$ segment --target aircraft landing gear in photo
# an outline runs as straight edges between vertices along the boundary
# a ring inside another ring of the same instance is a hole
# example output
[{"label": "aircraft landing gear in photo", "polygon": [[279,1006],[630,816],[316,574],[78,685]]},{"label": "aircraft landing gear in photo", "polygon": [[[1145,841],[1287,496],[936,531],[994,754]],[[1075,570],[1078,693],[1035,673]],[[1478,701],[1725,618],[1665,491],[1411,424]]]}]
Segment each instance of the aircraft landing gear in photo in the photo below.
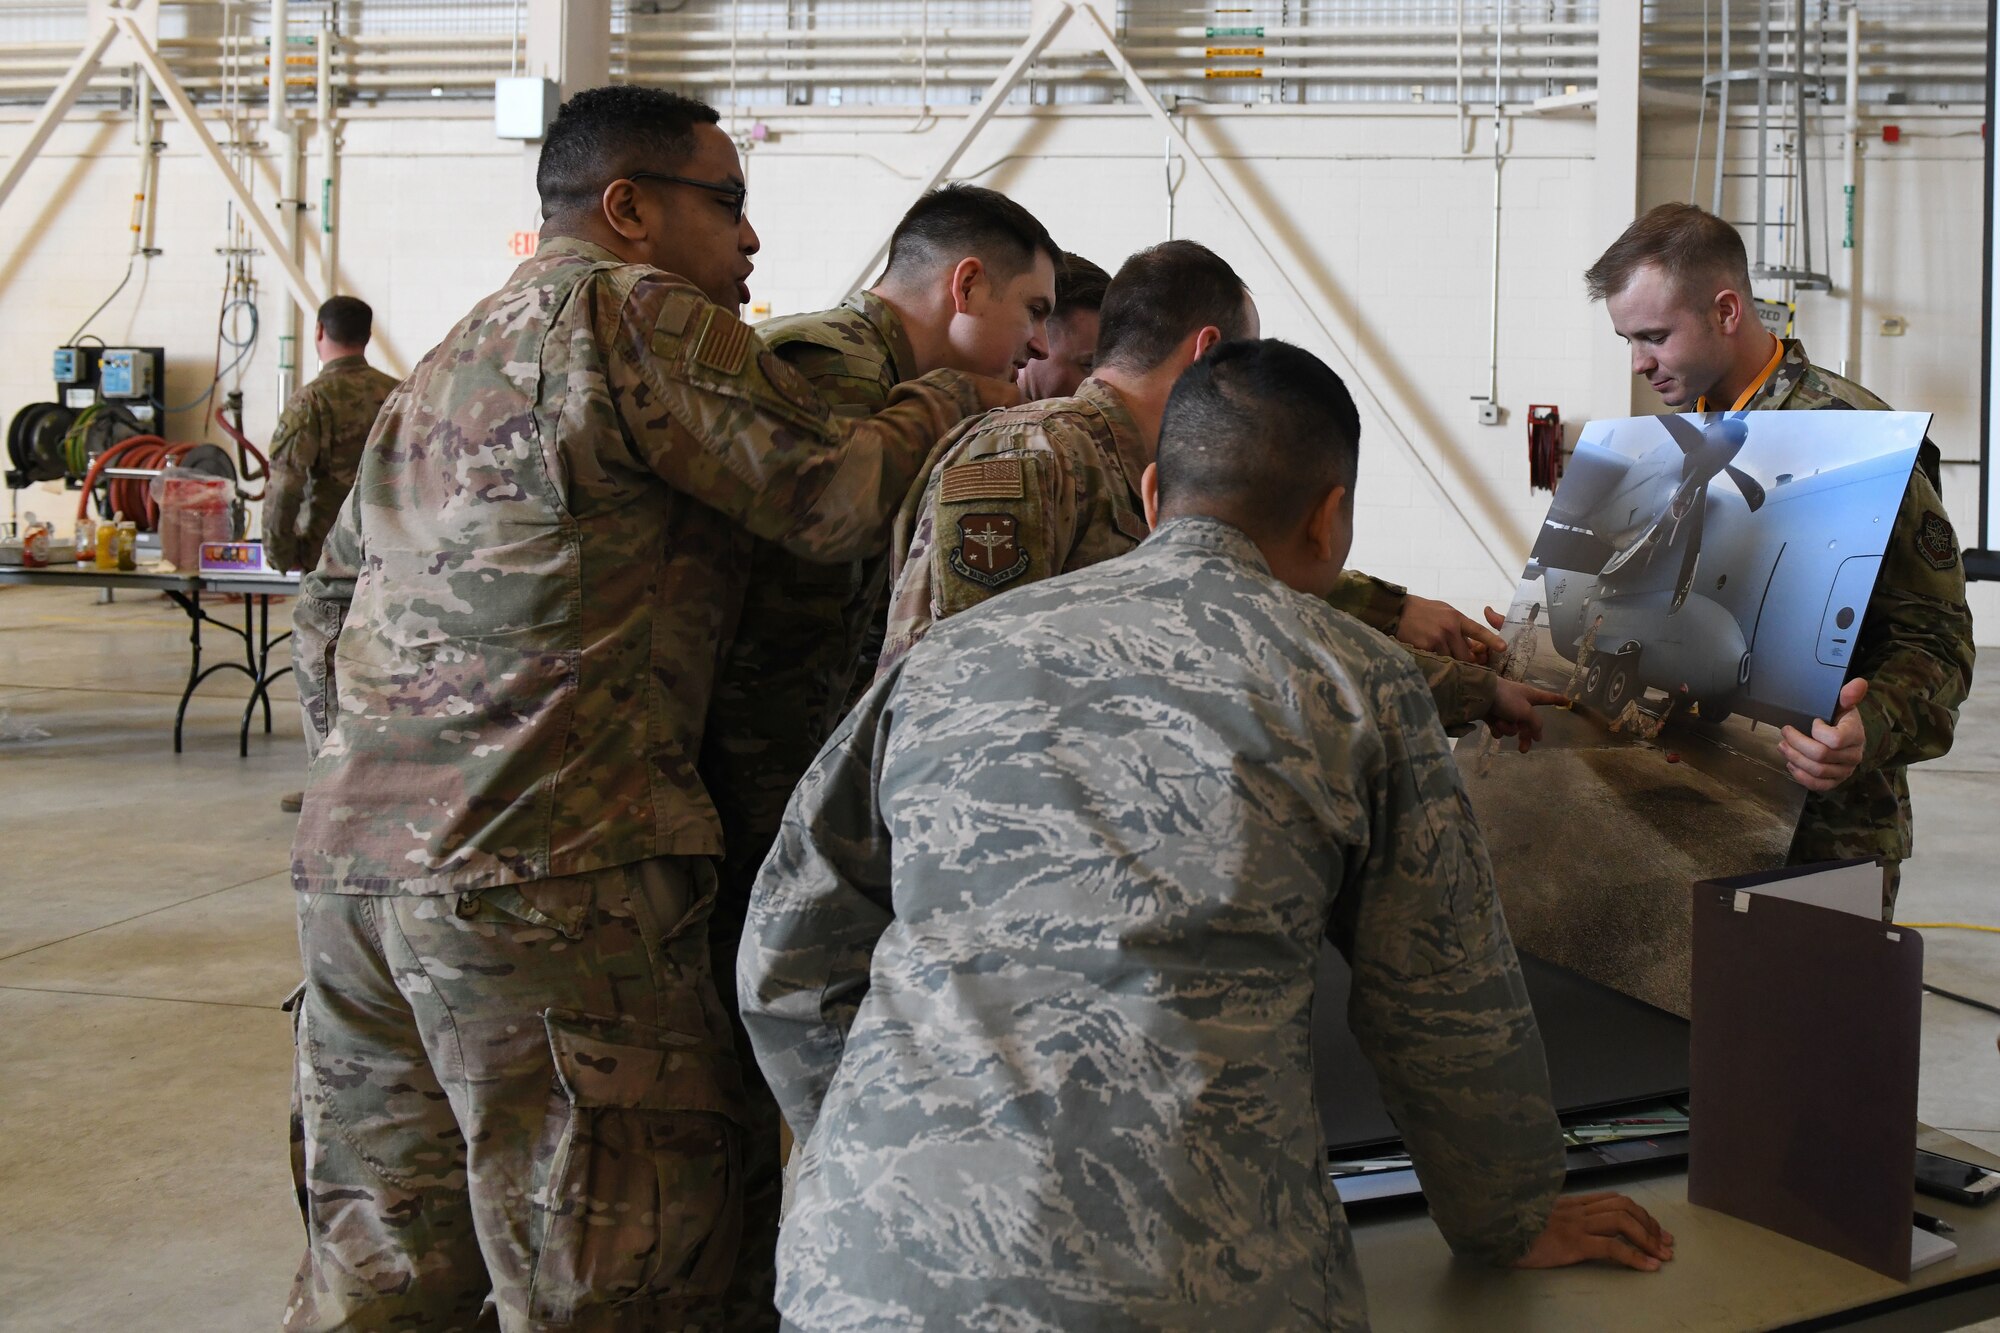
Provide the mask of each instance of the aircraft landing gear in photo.
[{"label": "aircraft landing gear in photo", "polygon": [[1638,669],[1640,649],[1631,649],[1605,658],[1601,656],[1593,661],[1593,671],[1601,665],[1605,673],[1603,689],[1603,705],[1606,711],[1615,716],[1625,707],[1626,703],[1641,696],[1645,688],[1640,679]]}]

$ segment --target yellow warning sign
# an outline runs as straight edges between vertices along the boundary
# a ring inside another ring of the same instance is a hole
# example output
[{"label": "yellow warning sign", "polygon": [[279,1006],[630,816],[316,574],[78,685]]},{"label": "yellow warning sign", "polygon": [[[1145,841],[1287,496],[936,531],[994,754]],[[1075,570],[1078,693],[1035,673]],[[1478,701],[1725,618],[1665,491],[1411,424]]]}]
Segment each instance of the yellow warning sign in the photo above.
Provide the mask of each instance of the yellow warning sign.
[{"label": "yellow warning sign", "polygon": [[1262,58],[1265,54],[1265,47],[1212,47],[1206,49],[1206,57],[1211,58]]},{"label": "yellow warning sign", "polygon": [[1228,78],[1263,78],[1263,71],[1259,69],[1210,69],[1204,71],[1205,77],[1209,79]]}]

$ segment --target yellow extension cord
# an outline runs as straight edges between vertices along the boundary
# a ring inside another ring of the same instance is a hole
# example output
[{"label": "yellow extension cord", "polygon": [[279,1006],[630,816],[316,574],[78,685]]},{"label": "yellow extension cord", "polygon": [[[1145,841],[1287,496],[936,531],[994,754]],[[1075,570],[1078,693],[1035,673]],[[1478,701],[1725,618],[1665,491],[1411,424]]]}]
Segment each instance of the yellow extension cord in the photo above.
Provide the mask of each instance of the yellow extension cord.
[{"label": "yellow extension cord", "polygon": [[1900,921],[1892,923],[1898,926],[1913,929],[1951,929],[2000,934],[2000,926],[1958,922],[1909,922]]}]

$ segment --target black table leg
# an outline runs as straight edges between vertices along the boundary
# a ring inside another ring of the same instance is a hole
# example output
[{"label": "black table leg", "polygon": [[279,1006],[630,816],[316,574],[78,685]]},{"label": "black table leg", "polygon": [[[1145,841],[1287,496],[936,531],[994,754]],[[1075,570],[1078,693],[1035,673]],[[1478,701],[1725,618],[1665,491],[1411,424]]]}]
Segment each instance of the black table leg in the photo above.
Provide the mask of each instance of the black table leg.
[{"label": "black table leg", "polygon": [[[191,655],[190,674],[177,709],[174,736],[174,751],[182,753],[185,712],[198,686],[209,676],[221,671],[239,671],[251,677],[253,684],[258,680],[252,611],[246,603],[246,627],[240,630],[230,623],[210,615],[200,602],[200,590],[198,584],[187,593],[167,589],[164,594],[176,602],[191,619],[190,635]],[[248,664],[230,661],[221,662],[204,669],[201,664],[201,627],[205,621],[244,638]],[[247,755],[247,739],[241,749]]]},{"label": "black table leg", "polygon": [[190,618],[191,663],[189,676],[178,706],[174,730],[174,753],[182,753],[184,716],[190,700],[201,679],[201,624],[204,614],[200,606],[200,594],[198,585],[189,593],[168,592],[169,596],[178,603]]}]

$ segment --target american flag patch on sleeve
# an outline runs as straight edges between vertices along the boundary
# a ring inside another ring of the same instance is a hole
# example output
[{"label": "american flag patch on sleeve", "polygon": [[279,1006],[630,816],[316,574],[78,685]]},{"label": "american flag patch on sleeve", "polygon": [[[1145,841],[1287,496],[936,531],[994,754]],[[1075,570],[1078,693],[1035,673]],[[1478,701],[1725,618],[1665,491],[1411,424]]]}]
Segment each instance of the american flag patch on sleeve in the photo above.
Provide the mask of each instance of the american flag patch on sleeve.
[{"label": "american flag patch on sleeve", "polygon": [[941,503],[956,503],[969,501],[1021,499],[1024,495],[1023,468],[1020,459],[1002,459],[961,464],[946,469],[942,475],[939,498]]}]

